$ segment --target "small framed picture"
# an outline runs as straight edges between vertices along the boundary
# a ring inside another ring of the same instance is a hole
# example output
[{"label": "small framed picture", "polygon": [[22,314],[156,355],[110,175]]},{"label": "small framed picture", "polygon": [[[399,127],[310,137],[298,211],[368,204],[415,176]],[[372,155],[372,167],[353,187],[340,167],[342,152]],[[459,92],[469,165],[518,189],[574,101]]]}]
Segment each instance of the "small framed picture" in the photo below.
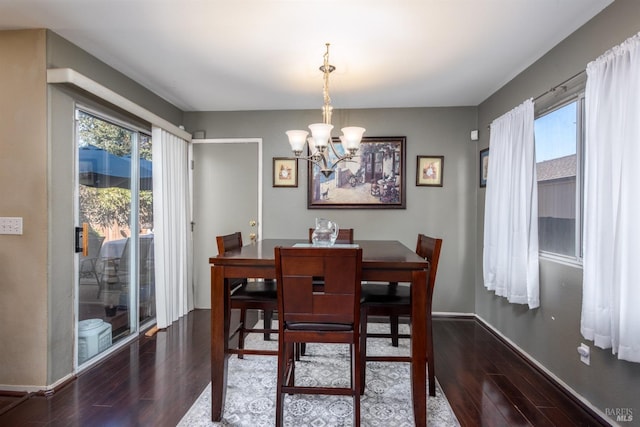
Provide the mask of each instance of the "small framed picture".
[{"label": "small framed picture", "polygon": [[444,156],[417,156],[416,182],[416,186],[430,186],[443,187],[443,178]]},{"label": "small framed picture", "polygon": [[284,158],[278,157],[273,159],[273,187],[298,187],[298,167],[296,158]]},{"label": "small framed picture", "polygon": [[489,147],[480,151],[479,160],[479,187],[486,187],[487,177],[488,172],[489,152]]}]

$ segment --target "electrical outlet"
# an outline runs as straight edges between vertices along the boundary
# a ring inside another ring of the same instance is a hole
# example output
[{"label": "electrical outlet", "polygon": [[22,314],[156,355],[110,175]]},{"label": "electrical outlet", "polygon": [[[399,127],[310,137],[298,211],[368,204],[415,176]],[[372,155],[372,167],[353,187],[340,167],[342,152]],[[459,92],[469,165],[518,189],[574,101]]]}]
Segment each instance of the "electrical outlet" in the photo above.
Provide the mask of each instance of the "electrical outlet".
[{"label": "electrical outlet", "polygon": [[0,217],[0,234],[23,235],[23,228],[22,224],[23,220],[22,217]]},{"label": "electrical outlet", "polygon": [[577,349],[578,352],[580,356],[580,360],[581,362],[587,364],[585,365],[590,365],[590,347],[585,344],[581,344]]}]

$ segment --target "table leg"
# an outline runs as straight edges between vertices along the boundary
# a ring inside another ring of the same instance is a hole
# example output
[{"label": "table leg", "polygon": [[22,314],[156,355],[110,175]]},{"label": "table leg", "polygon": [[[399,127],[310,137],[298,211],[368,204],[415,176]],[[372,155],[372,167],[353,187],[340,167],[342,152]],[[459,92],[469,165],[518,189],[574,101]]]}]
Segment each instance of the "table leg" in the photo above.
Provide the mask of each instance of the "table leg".
[{"label": "table leg", "polygon": [[211,399],[212,405],[212,420],[218,422],[222,420],[224,409],[224,404],[226,395],[228,350],[229,336],[229,322],[228,289],[225,285],[224,272],[224,267],[218,266],[211,266],[211,373],[212,395]]},{"label": "table leg", "polygon": [[411,353],[412,360],[411,367],[412,389],[412,395],[415,424],[418,427],[422,427],[427,425],[426,407],[426,386],[427,374],[426,370],[427,356],[427,317],[425,309],[427,305],[427,291],[426,270],[417,270],[412,273],[411,300],[412,298],[411,319],[412,324]]}]

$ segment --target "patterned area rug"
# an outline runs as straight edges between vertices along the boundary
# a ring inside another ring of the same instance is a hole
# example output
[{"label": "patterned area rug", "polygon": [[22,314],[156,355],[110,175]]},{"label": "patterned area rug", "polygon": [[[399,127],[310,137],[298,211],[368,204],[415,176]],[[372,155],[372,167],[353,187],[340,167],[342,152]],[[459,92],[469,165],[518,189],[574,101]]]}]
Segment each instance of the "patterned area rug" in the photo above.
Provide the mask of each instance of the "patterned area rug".
[{"label": "patterned area rug", "polygon": [[[231,355],[228,364],[228,384],[223,422],[219,423],[211,422],[211,383],[204,391],[180,422],[179,427],[208,426],[273,426],[275,422],[276,358],[272,356],[246,356],[243,360]],[[414,425],[410,386],[410,367],[408,363],[367,362],[365,395],[361,396],[361,426],[401,427]],[[292,395],[284,397],[284,426],[297,427],[353,426],[352,408],[353,402],[351,397],[341,396]],[[348,386],[350,377],[349,368],[348,345],[335,345],[311,344],[302,360],[296,363],[296,384]],[[436,383],[436,396],[427,398],[428,426],[460,426],[440,386]],[[401,340],[399,348],[392,347],[389,339],[368,339],[368,355],[386,354],[409,355],[409,340]],[[260,334],[252,334],[246,341],[247,348],[268,348],[277,349],[277,341],[263,341]],[[370,330],[382,331],[387,325],[369,323]]]}]

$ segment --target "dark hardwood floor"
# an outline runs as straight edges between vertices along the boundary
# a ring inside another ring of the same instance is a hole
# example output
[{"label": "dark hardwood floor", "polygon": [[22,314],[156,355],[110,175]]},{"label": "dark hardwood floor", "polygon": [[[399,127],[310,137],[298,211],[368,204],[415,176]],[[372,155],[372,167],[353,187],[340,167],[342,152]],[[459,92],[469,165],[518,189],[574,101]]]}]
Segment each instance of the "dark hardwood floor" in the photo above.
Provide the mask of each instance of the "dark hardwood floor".
[{"label": "dark hardwood floor", "polygon": [[[150,338],[144,336],[97,366],[83,373],[49,397],[35,395],[21,400],[16,396],[0,396],[0,426],[175,426],[210,381],[209,349],[210,311],[197,309],[167,329]],[[602,423],[582,409],[477,321],[460,319],[434,319],[434,334],[436,357],[436,375],[462,426],[516,426],[520,425],[543,426],[596,426]]]},{"label": "dark hardwood floor", "polygon": [[434,319],[434,344],[436,356],[436,377],[462,426],[598,426],[609,425],[585,410],[552,383],[541,373],[476,320]]}]

